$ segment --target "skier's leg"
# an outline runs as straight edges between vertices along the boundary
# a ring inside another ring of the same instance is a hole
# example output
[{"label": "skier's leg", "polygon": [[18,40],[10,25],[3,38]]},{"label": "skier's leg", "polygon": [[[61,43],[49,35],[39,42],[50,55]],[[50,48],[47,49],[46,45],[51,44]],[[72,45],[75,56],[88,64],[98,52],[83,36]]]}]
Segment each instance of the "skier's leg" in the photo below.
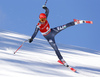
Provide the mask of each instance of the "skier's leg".
[{"label": "skier's leg", "polygon": [[64,25],[53,28],[53,29],[56,33],[56,34],[65,29],[68,27],[76,25],[75,24],[75,22],[72,22],[68,23]]},{"label": "skier's leg", "polygon": [[52,28],[51,31],[48,35],[44,36],[47,40],[51,46],[55,51],[56,54],[59,59],[59,60],[63,59],[62,55],[61,55],[55,42],[54,35],[55,37],[56,32],[56,30],[55,32]]},{"label": "skier's leg", "polygon": [[55,35],[61,31],[71,26],[75,26],[74,25],[86,23],[93,24],[93,22],[92,21],[80,20],[74,19],[74,21],[61,26],[59,26],[52,29],[55,31]]},{"label": "skier's leg", "polygon": [[59,61],[61,61],[64,66],[69,67],[69,66],[63,58],[60,52],[61,51],[59,51],[54,39],[49,39],[48,41],[49,43],[55,51],[56,54],[59,59]]},{"label": "skier's leg", "polygon": [[62,55],[61,55],[60,51],[59,51],[54,39],[49,39],[48,41],[51,46],[55,51],[56,54],[59,59],[59,60],[63,59]]}]

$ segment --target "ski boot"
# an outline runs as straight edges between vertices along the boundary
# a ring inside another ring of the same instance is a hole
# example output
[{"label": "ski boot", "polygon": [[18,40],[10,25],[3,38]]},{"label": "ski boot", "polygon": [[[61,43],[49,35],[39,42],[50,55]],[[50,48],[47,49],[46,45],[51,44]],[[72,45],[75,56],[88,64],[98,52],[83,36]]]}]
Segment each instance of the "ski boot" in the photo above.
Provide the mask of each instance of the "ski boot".
[{"label": "ski boot", "polygon": [[76,69],[75,69],[68,65],[64,59],[60,59],[62,60],[58,60],[59,63],[64,65],[64,66],[68,68],[74,72],[76,72]]},{"label": "ski boot", "polygon": [[69,66],[64,59],[59,60],[57,61],[67,67],[69,67]]}]

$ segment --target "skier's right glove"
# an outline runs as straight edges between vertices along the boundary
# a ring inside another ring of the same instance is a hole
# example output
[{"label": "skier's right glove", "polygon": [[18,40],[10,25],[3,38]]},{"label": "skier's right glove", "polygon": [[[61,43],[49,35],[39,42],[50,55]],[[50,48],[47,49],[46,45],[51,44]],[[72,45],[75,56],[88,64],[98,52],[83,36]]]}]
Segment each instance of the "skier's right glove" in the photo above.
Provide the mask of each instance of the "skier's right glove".
[{"label": "skier's right glove", "polygon": [[29,43],[30,43],[34,40],[32,39],[33,38],[29,39]]},{"label": "skier's right glove", "polygon": [[43,9],[47,9],[47,8],[44,4],[42,7]]}]

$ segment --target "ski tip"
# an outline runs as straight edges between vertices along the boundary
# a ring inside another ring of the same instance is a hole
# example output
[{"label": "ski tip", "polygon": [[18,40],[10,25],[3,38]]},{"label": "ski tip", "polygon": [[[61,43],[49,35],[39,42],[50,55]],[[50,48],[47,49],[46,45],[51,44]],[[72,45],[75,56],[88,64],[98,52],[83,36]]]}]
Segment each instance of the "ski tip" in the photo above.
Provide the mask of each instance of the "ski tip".
[{"label": "ski tip", "polygon": [[85,23],[93,24],[93,21],[85,21]]},{"label": "ski tip", "polygon": [[93,24],[93,21],[91,21],[91,24]]},{"label": "ski tip", "polygon": [[73,70],[71,71],[76,72],[76,70],[75,69],[71,67],[70,70]]},{"label": "ski tip", "polygon": [[75,71],[75,73],[80,73],[76,71]]}]

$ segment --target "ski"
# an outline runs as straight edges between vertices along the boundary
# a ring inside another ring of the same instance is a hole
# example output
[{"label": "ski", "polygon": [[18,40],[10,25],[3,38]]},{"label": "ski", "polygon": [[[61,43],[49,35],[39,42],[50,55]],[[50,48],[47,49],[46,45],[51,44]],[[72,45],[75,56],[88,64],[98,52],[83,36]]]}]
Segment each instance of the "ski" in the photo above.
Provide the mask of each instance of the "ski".
[{"label": "ski", "polygon": [[81,20],[73,19],[75,23],[76,21],[78,23],[82,22],[90,24],[93,24],[93,21],[91,21]]},{"label": "ski", "polygon": [[[74,72],[77,72],[76,69],[75,69],[68,65],[67,67],[66,65],[67,68]],[[64,64],[59,60],[57,61],[61,64]]]},{"label": "ski", "polygon": [[73,68],[69,66],[68,68],[74,72],[77,72],[76,69]]}]

